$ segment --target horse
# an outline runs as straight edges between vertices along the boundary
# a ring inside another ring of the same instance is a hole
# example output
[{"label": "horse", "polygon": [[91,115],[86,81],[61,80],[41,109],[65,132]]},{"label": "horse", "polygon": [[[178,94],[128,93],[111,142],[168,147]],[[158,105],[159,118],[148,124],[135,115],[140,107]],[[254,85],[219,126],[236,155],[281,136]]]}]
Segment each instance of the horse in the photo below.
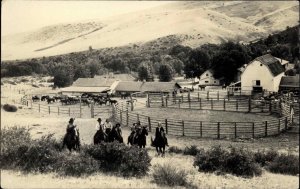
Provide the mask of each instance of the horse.
[{"label": "horse", "polygon": [[105,132],[101,129],[97,131],[94,136],[94,143],[95,145],[100,143],[103,142],[107,142],[107,137],[106,133],[103,133]]},{"label": "horse", "polygon": [[224,85],[226,84],[222,85],[222,90],[225,89],[226,89],[226,85]]},{"label": "horse", "polygon": [[50,104],[51,102],[55,102],[55,98],[51,97],[48,97],[47,99],[47,103]]},{"label": "horse", "polygon": [[161,153],[162,157],[163,157],[165,153],[166,140],[165,139],[162,134],[159,130],[159,128],[156,128],[156,133],[154,141],[151,136],[151,146],[155,147],[158,154],[159,156]]},{"label": "horse", "polygon": [[40,100],[40,98],[39,97],[35,95],[35,96],[32,97],[32,101],[35,102]]},{"label": "horse", "polygon": [[107,142],[114,142],[112,141],[116,140],[120,143],[123,143],[123,137],[121,135],[120,130],[118,131],[116,127],[113,127],[111,131],[108,133]]},{"label": "horse", "polygon": [[83,98],[82,100],[81,98],[81,102],[84,104],[87,104],[89,108],[91,106],[89,105],[93,102],[87,98]]},{"label": "horse", "polygon": [[41,101],[44,101],[48,99],[50,97],[47,95],[43,95],[45,96],[41,96]]},{"label": "horse", "polygon": [[207,87],[203,85],[199,85],[199,87],[201,91],[206,89],[204,88]]},{"label": "horse", "polygon": [[136,137],[137,143],[137,144],[139,147],[140,148],[145,148],[146,144],[146,136],[148,136],[148,131],[146,127],[144,126],[139,132],[138,134],[137,132],[137,139]]},{"label": "horse", "polygon": [[63,150],[65,144],[71,153],[72,149],[76,151],[80,151],[80,144],[79,133],[79,129],[77,129],[77,134],[79,135],[75,136],[75,131],[73,128],[71,131],[66,134],[63,140],[63,144],[62,148]]},{"label": "horse", "polygon": [[109,99],[108,100],[111,106],[112,105],[117,103],[117,100],[113,100]]}]

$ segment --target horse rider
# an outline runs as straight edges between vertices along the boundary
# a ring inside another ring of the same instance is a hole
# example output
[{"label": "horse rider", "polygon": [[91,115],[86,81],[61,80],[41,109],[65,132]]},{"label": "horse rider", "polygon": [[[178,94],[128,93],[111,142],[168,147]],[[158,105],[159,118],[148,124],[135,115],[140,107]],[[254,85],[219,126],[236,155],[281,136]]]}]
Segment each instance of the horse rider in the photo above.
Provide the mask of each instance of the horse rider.
[{"label": "horse rider", "polygon": [[68,123],[67,128],[66,130],[67,134],[72,134],[70,133],[74,132],[74,138],[75,140],[78,136],[78,134],[76,126],[74,123],[75,118],[71,118],[69,121],[69,125]]},{"label": "horse rider", "polygon": [[[131,132],[128,138],[132,140],[131,142],[133,143],[133,139],[135,138],[136,134],[136,130],[137,126],[136,125],[138,124],[134,123],[133,124],[131,128]],[[131,143],[130,142],[129,139],[127,144]]]},{"label": "horse rider", "polygon": [[105,133],[108,135],[112,129],[112,125],[108,119],[107,118],[104,124]]},{"label": "horse rider", "polygon": [[165,132],[163,127],[162,126],[161,122],[158,122],[158,125],[159,131],[162,137],[164,138],[166,146],[170,146],[168,144],[168,140],[167,140]]}]

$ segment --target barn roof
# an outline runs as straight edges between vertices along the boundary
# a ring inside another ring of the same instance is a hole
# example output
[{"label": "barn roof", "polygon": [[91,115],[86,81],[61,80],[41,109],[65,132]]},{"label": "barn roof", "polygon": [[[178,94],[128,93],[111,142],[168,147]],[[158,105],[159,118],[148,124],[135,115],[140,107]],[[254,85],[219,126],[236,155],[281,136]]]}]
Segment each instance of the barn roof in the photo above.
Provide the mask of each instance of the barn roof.
[{"label": "barn roof", "polygon": [[119,82],[115,89],[117,91],[128,91],[135,92],[139,91],[144,92],[167,92],[172,91],[176,88],[174,87],[181,88],[181,87],[178,83],[174,82],[134,82],[126,81],[122,82],[123,81]]},{"label": "barn roof", "polygon": [[70,87],[62,88],[61,91],[64,92],[80,92],[95,93],[99,93],[111,90],[107,87],[76,87],[72,86]]},{"label": "barn roof", "polygon": [[108,78],[110,79],[96,78],[78,78],[73,84],[72,86],[81,87],[109,87],[117,80],[113,79]]},{"label": "barn roof", "polygon": [[141,91],[141,85],[143,84],[142,82],[126,81],[122,81],[120,82],[119,82],[115,89],[117,91],[126,91],[130,92],[128,91],[134,92]]},{"label": "barn roof", "polygon": [[280,83],[280,87],[288,87],[299,88],[299,74],[295,75],[297,76],[283,76],[281,79]]},{"label": "barn roof", "polygon": [[280,62],[276,58],[269,54],[267,54],[262,56],[261,56],[254,59],[255,60],[260,62],[266,66],[267,66],[270,71],[274,77],[285,71]]}]

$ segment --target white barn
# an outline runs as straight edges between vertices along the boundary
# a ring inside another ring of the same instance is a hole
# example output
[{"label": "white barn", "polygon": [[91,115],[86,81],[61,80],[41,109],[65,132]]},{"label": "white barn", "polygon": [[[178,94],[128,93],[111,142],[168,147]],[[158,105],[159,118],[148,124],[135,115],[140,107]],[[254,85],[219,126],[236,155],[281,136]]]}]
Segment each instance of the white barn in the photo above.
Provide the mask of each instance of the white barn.
[{"label": "white barn", "polygon": [[264,90],[272,92],[278,92],[279,88],[279,86],[282,76],[284,76],[284,71],[285,71],[279,60],[269,54],[267,54],[256,58],[248,64],[241,76],[241,89],[244,91],[250,91],[248,92],[256,91],[260,91]]},{"label": "white barn", "polygon": [[220,81],[219,80],[214,78],[213,74],[213,70],[209,69],[210,70],[206,70],[200,77],[199,81],[199,85],[209,86],[214,85],[220,85]]}]

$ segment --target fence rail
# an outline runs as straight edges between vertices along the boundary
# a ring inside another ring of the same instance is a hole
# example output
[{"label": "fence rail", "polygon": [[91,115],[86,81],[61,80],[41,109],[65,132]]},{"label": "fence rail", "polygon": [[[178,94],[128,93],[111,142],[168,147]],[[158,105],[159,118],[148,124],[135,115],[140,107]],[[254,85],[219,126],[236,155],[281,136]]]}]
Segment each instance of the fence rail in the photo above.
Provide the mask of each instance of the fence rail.
[{"label": "fence rail", "polygon": [[153,130],[152,128],[157,126],[158,122],[160,122],[164,128],[167,134],[178,136],[202,137],[213,138],[237,138],[241,137],[244,138],[257,138],[275,135],[277,135],[286,130],[292,122],[291,116],[286,115],[280,118],[271,118],[268,120],[263,121],[247,122],[216,122],[200,121],[182,120],[159,118],[155,117],[155,118],[144,115],[139,114],[130,112],[127,108],[122,108],[122,105],[117,104],[117,105],[113,107],[113,114],[115,121],[120,122],[122,125],[129,126],[138,121],[140,121],[142,125],[147,125],[150,132]]}]

